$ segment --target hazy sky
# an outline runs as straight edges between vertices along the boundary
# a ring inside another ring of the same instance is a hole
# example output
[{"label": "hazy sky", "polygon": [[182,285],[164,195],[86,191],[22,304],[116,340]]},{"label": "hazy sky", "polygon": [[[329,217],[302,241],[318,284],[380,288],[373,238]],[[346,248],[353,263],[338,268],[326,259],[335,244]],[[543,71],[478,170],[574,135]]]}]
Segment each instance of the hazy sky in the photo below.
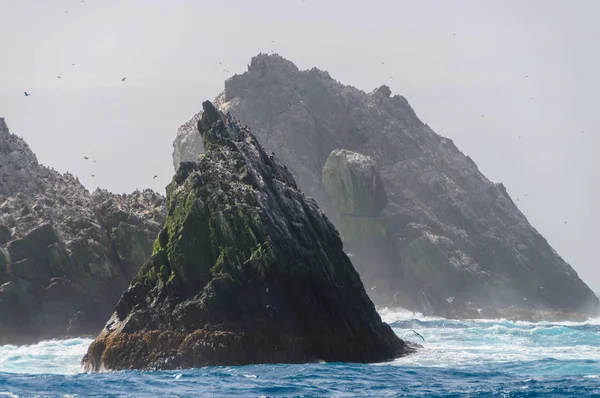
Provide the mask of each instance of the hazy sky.
[{"label": "hazy sky", "polygon": [[[530,221],[595,290],[600,290],[600,273],[596,250],[600,220],[600,165],[597,157],[600,146],[600,56],[598,52],[600,1],[518,0],[429,0],[343,0],[226,0],[0,0],[0,117],[5,117],[11,131],[25,138],[43,164],[74,173],[90,189],[100,186],[119,193],[149,187],[163,192],[172,175],[172,141],[178,127],[200,109],[202,100],[214,98],[222,89],[224,78],[244,71],[252,55],[273,50],[305,69],[315,66],[329,71],[336,80],[369,91],[383,83],[407,98],[421,119],[442,135],[452,138],[461,150],[472,157],[489,179],[503,183]],[[83,160],[84,155],[97,160],[96,164]]]}]

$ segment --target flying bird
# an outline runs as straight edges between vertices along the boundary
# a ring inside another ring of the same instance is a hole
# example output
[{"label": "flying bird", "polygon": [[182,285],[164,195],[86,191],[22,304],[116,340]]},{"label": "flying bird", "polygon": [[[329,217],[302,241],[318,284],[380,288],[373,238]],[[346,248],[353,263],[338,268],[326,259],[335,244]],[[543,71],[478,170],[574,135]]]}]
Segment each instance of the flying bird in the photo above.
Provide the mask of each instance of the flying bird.
[{"label": "flying bird", "polygon": [[27,92],[24,92],[24,94],[26,97],[31,95]]},{"label": "flying bird", "polygon": [[480,117],[482,117],[483,119],[484,115],[482,113]]},{"label": "flying bird", "polygon": [[61,79],[61,76],[58,76],[58,79]]},{"label": "flying bird", "polygon": [[75,66],[75,63],[72,63],[72,66]]},{"label": "flying bird", "polygon": [[528,78],[528,75],[525,75],[524,78]]},{"label": "flying bird", "polygon": [[124,82],[126,79],[126,77],[123,77],[121,81]]},{"label": "flying bird", "polygon": [[411,330],[413,333],[421,338],[422,338],[423,341],[425,341],[425,340],[422,335],[417,332],[413,330]]},{"label": "flying bird", "polygon": [[154,174],[153,179],[155,179],[159,176],[157,175],[155,175]]},{"label": "flying bird", "polygon": [[84,155],[84,159],[87,160],[90,158],[86,156],[85,157]]},{"label": "flying bird", "polygon": [[90,175],[93,177],[95,177],[95,174]]}]

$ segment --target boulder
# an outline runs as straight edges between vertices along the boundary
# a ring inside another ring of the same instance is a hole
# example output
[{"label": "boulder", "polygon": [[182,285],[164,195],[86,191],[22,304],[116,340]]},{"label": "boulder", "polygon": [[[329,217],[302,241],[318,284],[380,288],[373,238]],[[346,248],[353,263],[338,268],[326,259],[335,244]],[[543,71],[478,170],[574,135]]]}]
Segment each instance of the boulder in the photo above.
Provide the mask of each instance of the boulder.
[{"label": "boulder", "polygon": [[374,160],[358,153],[346,150],[334,150],[330,154],[323,168],[322,182],[323,187],[335,209],[341,214],[359,217],[378,217],[387,204],[388,200],[378,168]]},{"label": "boulder", "polygon": [[252,134],[229,115],[222,114],[207,100],[198,128],[204,139],[205,152],[197,162],[182,162],[167,190],[167,219],[155,242],[153,255],[142,267],[122,296],[105,328],[91,345],[83,361],[84,368],[89,371],[129,369],[160,369],[264,363],[295,363],[321,361],[366,362],[386,361],[412,351],[378,315],[349,259],[344,252],[338,233],[313,200],[301,194],[287,169],[266,153]]}]

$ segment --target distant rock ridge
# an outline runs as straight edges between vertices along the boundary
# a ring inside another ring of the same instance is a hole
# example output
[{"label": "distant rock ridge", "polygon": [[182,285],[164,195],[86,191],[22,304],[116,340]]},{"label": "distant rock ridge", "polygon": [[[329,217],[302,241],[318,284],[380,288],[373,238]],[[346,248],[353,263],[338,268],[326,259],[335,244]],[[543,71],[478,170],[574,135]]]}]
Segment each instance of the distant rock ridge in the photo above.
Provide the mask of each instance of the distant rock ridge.
[{"label": "distant rock ridge", "polygon": [[205,153],[195,162],[182,163],[167,190],[167,216],[165,224],[154,244],[154,252],[122,296],[105,328],[91,345],[83,361],[84,368],[92,371],[130,369],[167,369],[209,366],[224,366],[263,363],[344,362],[373,362],[389,360],[412,351],[378,315],[348,257],[344,254],[338,233],[314,202],[299,192],[287,168],[266,153],[251,132],[230,116],[221,113],[207,100],[197,127],[204,138]]},{"label": "distant rock ridge", "polygon": [[[441,137],[419,119],[405,97],[392,94],[389,87],[381,86],[369,94],[332,79],[328,73],[317,69],[300,70],[292,63],[277,55],[260,54],[253,58],[247,71],[226,80],[224,91],[215,98],[215,105],[250,126],[267,151],[274,152],[288,167],[302,190],[313,198],[345,235],[339,212],[326,193],[322,180],[323,168],[332,151],[345,149],[372,159],[377,165],[389,201],[379,216],[383,234],[372,248],[357,248],[345,239],[345,245],[373,300],[380,306],[402,306],[431,314],[462,317],[478,317],[478,308],[507,308],[511,306],[595,314],[599,307],[598,299],[567,262],[562,259],[519,210],[503,185],[491,182],[481,173],[471,158],[463,154],[450,139]],[[201,151],[201,139],[191,128],[181,128],[175,140],[174,164],[196,158]],[[201,118],[201,112],[192,117],[192,121]]]},{"label": "distant rock ridge", "polygon": [[36,157],[24,140],[10,133],[4,119],[0,119],[0,344],[12,343],[16,344],[31,343],[44,339],[92,334],[99,330],[131,278],[151,253],[153,241],[165,218],[164,197],[150,190],[138,191],[128,195],[117,195],[99,189],[91,194],[71,173],[61,174],[39,164]]}]

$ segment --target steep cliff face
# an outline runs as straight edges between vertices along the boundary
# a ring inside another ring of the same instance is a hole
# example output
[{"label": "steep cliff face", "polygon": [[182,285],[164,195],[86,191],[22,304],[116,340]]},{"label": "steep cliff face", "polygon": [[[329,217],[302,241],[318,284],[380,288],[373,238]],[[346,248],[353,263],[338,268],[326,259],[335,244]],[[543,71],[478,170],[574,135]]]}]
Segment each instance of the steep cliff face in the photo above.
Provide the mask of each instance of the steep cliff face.
[{"label": "steep cliff face", "polygon": [[207,151],[195,162],[182,163],[167,191],[167,220],[155,243],[153,256],[142,268],[116,306],[116,311],[102,332],[90,347],[83,363],[88,370],[172,368],[260,363],[329,361],[368,362],[387,360],[411,351],[379,317],[348,257],[344,254],[338,233],[313,201],[299,192],[289,171],[266,153],[249,131],[232,118],[218,112],[210,102],[205,102],[203,115],[198,124]]},{"label": "steep cliff face", "polygon": [[115,304],[131,278],[151,253],[153,241],[165,218],[164,197],[149,190],[128,195],[115,195],[99,189],[91,195],[71,174],[61,174],[39,164],[35,155],[23,140],[9,132],[4,119],[0,120],[0,343],[31,343],[45,338],[96,333],[113,310]]},{"label": "steep cliff face", "polygon": [[[272,151],[287,164],[302,190],[313,197],[344,233],[344,219],[331,201],[322,182],[323,167],[333,150],[345,149],[370,158],[378,165],[388,202],[379,217],[386,231],[378,243],[382,250],[352,248],[354,261],[362,256],[366,266],[357,266],[372,297],[379,305],[399,305],[431,313],[461,316],[455,312],[459,306],[498,307],[514,306],[588,312],[597,312],[599,301],[574,271],[530,224],[511,199],[503,185],[489,181],[470,158],[457,149],[451,140],[440,136],[420,121],[404,97],[395,95],[385,85],[369,93],[338,83],[326,72],[315,69],[301,71],[292,63],[278,56],[262,54],[253,58],[247,72],[229,78],[225,83],[225,90],[215,100],[216,105],[250,126],[268,151]],[[198,155],[190,148],[198,148],[200,138],[182,128],[174,145],[186,141],[186,160]]]}]

